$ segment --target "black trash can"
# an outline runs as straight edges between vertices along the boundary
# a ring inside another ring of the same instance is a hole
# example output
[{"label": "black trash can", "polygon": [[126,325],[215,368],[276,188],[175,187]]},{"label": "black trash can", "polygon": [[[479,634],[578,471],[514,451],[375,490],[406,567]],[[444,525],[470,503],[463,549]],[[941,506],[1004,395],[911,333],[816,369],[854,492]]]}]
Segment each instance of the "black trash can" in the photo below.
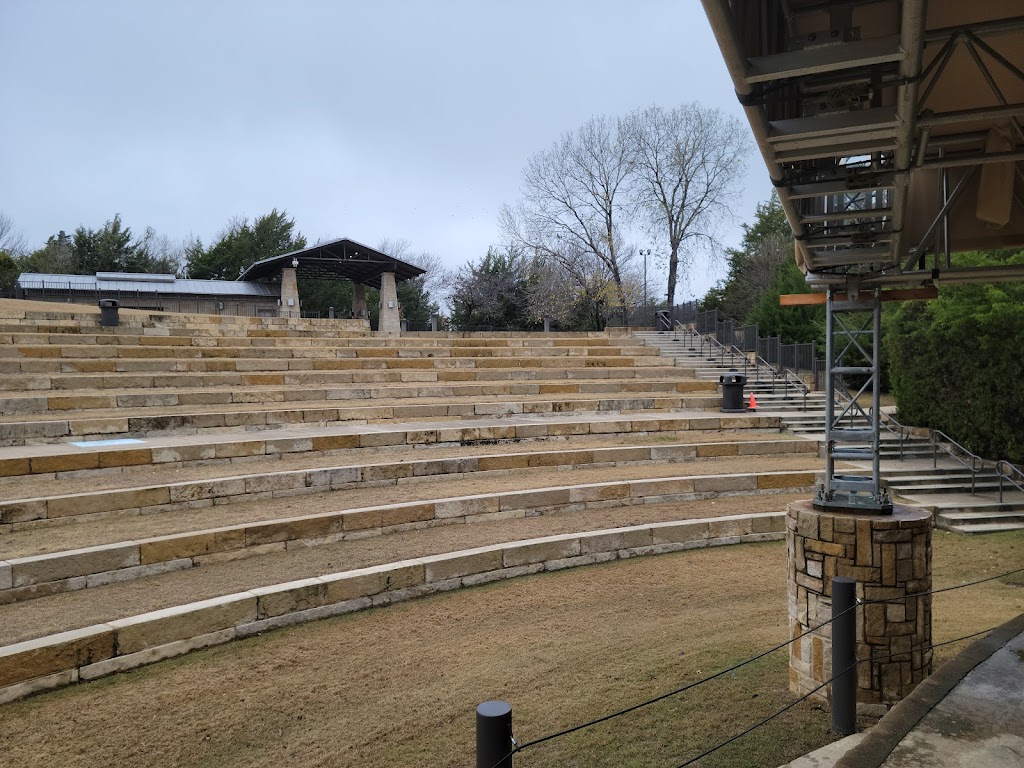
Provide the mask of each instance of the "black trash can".
[{"label": "black trash can", "polygon": [[671,330],[671,320],[669,311],[665,310],[658,310],[656,313],[656,327],[659,332]]},{"label": "black trash can", "polygon": [[110,299],[105,299],[98,302],[100,310],[100,326],[107,327],[115,327],[119,325],[119,301]]},{"label": "black trash can", "polygon": [[746,375],[732,371],[719,377],[722,388],[723,400],[721,411],[725,413],[732,413],[745,412],[746,408],[744,404],[744,387],[746,380]]}]

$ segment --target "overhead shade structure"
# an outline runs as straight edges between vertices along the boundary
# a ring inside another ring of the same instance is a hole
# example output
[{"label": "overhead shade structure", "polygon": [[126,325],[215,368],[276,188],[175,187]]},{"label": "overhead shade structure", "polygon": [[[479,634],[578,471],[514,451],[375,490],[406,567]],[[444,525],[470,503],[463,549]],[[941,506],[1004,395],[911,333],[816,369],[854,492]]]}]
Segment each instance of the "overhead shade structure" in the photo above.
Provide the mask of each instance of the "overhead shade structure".
[{"label": "overhead shade structure", "polygon": [[1024,45],[1024,5],[1018,0],[847,0],[838,3],[818,0],[701,0],[795,237],[797,262],[813,285],[842,285],[850,278],[865,286],[1024,278],[1024,268],[1010,265],[981,274],[955,258],[959,251],[1024,247]]},{"label": "overhead shade structure", "polygon": [[[1024,279],[1024,265],[977,267],[956,257],[964,251],[1024,247],[1024,23],[1024,2],[1015,0],[701,0],[795,239],[795,257],[809,284],[826,289],[826,472],[814,502],[820,508],[891,514],[893,506],[880,480],[881,305],[885,288]],[[871,472],[843,469],[845,461],[867,461]]]},{"label": "overhead shade structure", "polygon": [[381,288],[381,275],[392,272],[398,282],[414,278],[426,273],[424,269],[395,258],[350,239],[342,238],[328,242],[320,243],[311,247],[262,260],[253,264],[239,276],[238,281],[249,281],[277,279],[283,269],[295,267],[298,278],[319,279],[348,279],[355,283],[367,285],[377,289]]}]

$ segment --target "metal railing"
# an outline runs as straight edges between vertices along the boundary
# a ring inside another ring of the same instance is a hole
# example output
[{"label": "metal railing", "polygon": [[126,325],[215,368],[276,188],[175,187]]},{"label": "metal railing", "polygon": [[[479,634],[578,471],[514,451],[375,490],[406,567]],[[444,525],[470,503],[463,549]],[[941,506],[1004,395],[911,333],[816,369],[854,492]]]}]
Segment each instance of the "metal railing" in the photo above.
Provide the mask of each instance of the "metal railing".
[{"label": "metal railing", "polygon": [[901,461],[904,457],[904,446],[906,441],[913,436],[912,430],[898,421],[890,414],[880,413],[879,424],[898,439],[899,455]]},{"label": "metal railing", "polygon": [[[802,410],[807,410],[807,396],[811,390],[803,380],[793,371],[773,365],[757,354],[750,354],[754,350],[745,350],[735,344],[724,344],[713,334],[702,334],[691,327],[684,327],[677,322],[676,331],[688,335],[693,345],[692,349],[703,356],[707,347],[709,362],[719,362],[723,365],[727,363],[738,369],[737,358],[742,361],[744,376],[751,380],[750,374],[753,369],[753,382],[758,383],[770,379],[774,390],[781,378],[783,387],[783,396],[788,399],[791,388],[803,398]],[[746,326],[754,329],[758,326]]]},{"label": "metal railing", "polygon": [[1017,466],[1005,460],[1000,460],[995,464],[995,468],[998,478],[999,503],[1003,503],[1003,486],[1004,480],[1022,492],[1024,492],[1024,470]]},{"label": "metal railing", "polygon": [[985,459],[973,453],[962,446],[942,431],[932,429],[929,436],[933,451],[933,468],[937,468],[937,457],[940,449],[966,468],[971,472],[971,494],[976,495],[976,476],[985,469]]}]

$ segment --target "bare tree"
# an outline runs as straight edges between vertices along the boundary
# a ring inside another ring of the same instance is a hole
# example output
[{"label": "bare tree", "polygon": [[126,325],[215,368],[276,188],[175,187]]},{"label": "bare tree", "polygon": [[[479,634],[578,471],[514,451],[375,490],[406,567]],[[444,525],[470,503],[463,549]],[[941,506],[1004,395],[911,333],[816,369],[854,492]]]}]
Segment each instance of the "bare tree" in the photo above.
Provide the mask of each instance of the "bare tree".
[{"label": "bare tree", "polygon": [[630,216],[627,186],[633,165],[631,144],[620,120],[604,117],[593,117],[574,132],[567,133],[548,149],[537,153],[530,158],[523,173],[522,200],[515,208],[504,206],[500,214],[501,226],[512,241],[540,253],[572,252],[596,257],[608,271],[615,286],[621,292],[623,267],[630,254],[619,251],[619,224]]},{"label": "bare tree", "polygon": [[713,225],[728,214],[730,203],[735,199],[747,149],[746,134],[737,121],[714,109],[695,104],[687,104],[668,110],[655,106],[633,112],[625,121],[633,151],[635,182],[632,187],[633,200],[645,216],[650,234],[656,242],[666,243],[668,250],[668,274],[667,297],[669,305],[674,303],[678,276],[690,268],[696,249],[714,243]]},{"label": "bare tree", "polygon": [[14,225],[12,219],[2,211],[0,211],[0,251],[4,251],[13,256],[18,256],[24,253],[26,249],[26,243],[22,235],[14,229]]}]

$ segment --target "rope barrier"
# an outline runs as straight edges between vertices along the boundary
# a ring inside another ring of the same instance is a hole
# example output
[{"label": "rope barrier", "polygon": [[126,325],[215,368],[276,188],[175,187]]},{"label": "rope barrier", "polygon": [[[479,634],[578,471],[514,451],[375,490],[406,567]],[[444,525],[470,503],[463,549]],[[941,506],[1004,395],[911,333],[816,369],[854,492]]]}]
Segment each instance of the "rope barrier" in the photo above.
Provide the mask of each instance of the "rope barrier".
[{"label": "rope barrier", "polygon": [[1020,568],[1011,571],[971,582],[910,594],[897,598],[865,600],[861,600],[859,604],[879,604],[896,603],[903,600],[956,590],[995,580],[1019,573],[1024,572],[1024,568]]},{"label": "rope barrier", "polygon": [[[510,757],[526,749],[617,718],[693,689],[737,670],[780,650],[830,624],[842,616],[862,605],[892,603],[912,598],[941,593],[973,586],[1024,572],[1024,568],[1019,568],[1004,573],[970,582],[907,595],[900,598],[890,599],[859,600],[850,608],[807,630],[788,640],[734,665],[701,679],[638,703],[594,719],[518,745],[513,739],[514,747],[490,768],[496,768]],[[800,703],[863,661],[858,659],[856,663],[826,681],[803,696],[759,723],[711,749],[676,767],[683,768],[753,731]],[[926,646],[914,647],[907,651],[866,660],[872,663],[919,650],[929,650],[989,633],[995,627],[951,640]]]}]

